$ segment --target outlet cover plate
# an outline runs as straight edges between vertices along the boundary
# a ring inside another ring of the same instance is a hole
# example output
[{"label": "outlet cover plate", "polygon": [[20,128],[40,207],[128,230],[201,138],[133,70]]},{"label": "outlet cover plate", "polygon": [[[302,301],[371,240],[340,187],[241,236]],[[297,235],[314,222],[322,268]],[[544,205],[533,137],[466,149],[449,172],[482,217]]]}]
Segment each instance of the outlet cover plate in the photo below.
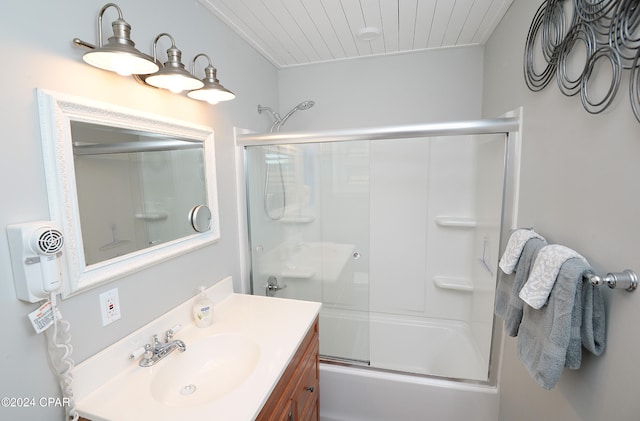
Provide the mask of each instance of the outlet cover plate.
[{"label": "outlet cover plate", "polygon": [[103,326],[106,326],[121,318],[118,290],[119,289],[115,288],[99,295],[100,303],[100,307],[102,319]]}]

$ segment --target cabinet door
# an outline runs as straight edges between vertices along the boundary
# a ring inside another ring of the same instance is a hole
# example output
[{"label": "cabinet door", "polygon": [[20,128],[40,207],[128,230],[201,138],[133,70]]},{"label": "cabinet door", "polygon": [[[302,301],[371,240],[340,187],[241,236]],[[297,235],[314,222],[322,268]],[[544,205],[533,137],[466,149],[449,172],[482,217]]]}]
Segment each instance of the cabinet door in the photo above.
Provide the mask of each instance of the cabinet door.
[{"label": "cabinet door", "polygon": [[309,348],[300,365],[300,379],[297,388],[294,393],[295,408],[296,414],[296,421],[308,421],[313,408],[317,407],[319,391],[318,370],[318,341],[317,337]]},{"label": "cabinet door", "polygon": [[297,402],[296,409],[297,417],[294,421],[318,421],[319,417],[319,408],[318,391],[317,387],[318,383],[317,381],[315,384],[316,387],[313,392],[307,390],[307,399],[302,402]]},{"label": "cabinet door", "polygon": [[276,421],[294,421],[293,415],[294,413],[294,407],[293,400],[289,400],[288,405],[276,416],[269,419]]},{"label": "cabinet door", "polygon": [[303,414],[302,419],[301,417],[300,421],[319,421],[319,411],[318,402],[316,401],[314,405],[310,407],[308,412]]}]

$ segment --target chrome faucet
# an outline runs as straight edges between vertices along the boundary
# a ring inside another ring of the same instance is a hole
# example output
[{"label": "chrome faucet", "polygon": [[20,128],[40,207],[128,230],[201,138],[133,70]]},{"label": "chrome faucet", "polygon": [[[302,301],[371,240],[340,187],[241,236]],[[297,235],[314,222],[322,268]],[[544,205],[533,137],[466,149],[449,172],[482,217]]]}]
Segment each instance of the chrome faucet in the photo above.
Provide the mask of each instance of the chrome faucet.
[{"label": "chrome faucet", "polygon": [[153,344],[146,344],[144,348],[145,350],[144,355],[138,364],[142,367],[149,367],[154,365],[172,352],[177,349],[183,352],[186,350],[186,346],[182,340],[172,340],[174,332],[173,329],[168,329],[165,334],[165,342],[163,343],[158,339],[158,335],[153,335]]}]

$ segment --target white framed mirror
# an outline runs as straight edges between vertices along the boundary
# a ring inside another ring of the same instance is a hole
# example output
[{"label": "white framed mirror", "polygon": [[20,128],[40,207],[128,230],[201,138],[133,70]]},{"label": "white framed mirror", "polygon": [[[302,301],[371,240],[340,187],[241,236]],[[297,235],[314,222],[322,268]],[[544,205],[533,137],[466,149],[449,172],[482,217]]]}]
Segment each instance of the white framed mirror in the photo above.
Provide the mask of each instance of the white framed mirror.
[{"label": "white framed mirror", "polygon": [[62,227],[65,243],[63,254],[65,280],[62,295],[66,297],[100,284],[122,277],[154,264],[215,242],[220,237],[213,132],[210,127],[184,122],[107,104],[39,89],[37,94],[40,117],[42,147],[51,219]]}]

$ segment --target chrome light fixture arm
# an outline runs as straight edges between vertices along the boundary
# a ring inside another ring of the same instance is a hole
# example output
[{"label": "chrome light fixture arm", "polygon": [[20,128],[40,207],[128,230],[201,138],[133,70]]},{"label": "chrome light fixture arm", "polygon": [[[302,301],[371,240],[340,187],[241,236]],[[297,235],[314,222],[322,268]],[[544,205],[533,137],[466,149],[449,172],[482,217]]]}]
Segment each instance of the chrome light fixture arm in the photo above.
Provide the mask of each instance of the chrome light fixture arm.
[{"label": "chrome light fixture arm", "polygon": [[131,27],[125,20],[124,22],[122,11],[119,6],[114,3],[106,3],[101,9],[98,15],[98,19],[97,23],[98,29],[98,48],[103,48],[103,35],[102,30],[103,16],[105,12],[109,7],[113,7],[117,10],[118,14],[118,19],[112,22],[112,26],[114,33],[114,38],[122,38],[128,40],[127,44],[132,45],[133,47],[134,43],[130,39],[130,35]]},{"label": "chrome light fixture arm", "polygon": [[154,61],[158,61],[157,56],[157,44],[160,39],[164,36],[168,37],[171,42],[171,47],[167,51],[168,61],[165,65],[170,63],[173,57],[174,61],[177,57],[178,62],[179,60],[180,62],[182,53],[175,45],[175,39],[170,34],[166,33],[159,33],[155,38],[152,44],[152,49],[153,57]]},{"label": "chrome light fixture arm", "polygon": [[72,42],[76,45],[76,46],[85,48],[90,49],[92,50],[97,48],[96,45],[86,42],[78,38],[74,38]]}]

